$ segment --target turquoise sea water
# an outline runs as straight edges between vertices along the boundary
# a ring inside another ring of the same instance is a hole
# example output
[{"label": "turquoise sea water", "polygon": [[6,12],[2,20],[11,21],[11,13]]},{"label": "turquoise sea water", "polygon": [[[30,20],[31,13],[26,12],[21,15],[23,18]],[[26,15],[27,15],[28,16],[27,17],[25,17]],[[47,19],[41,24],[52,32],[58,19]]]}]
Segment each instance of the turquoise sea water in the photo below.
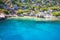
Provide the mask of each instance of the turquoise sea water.
[{"label": "turquoise sea water", "polygon": [[41,22],[29,20],[25,20],[13,19],[8,19],[10,20],[6,20],[2,22],[0,22],[0,40],[60,40],[60,22],[59,21],[57,22],[52,22],[46,21],[48,22],[42,22],[41,20]]}]

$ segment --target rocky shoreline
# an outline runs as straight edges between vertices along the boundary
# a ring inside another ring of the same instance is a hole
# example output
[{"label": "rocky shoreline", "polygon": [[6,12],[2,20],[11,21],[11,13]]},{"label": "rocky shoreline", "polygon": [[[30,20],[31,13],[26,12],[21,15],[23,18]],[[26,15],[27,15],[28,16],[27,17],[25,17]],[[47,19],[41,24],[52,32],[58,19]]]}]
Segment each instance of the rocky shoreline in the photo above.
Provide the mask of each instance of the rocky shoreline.
[{"label": "rocky shoreline", "polygon": [[60,17],[50,16],[45,16],[44,18],[40,17],[32,16],[23,16],[11,15],[0,14],[0,21],[3,20],[7,19],[5,18],[10,19],[19,19],[26,20],[30,20],[41,21],[57,21],[55,20],[60,21],[59,17],[60,19]]}]

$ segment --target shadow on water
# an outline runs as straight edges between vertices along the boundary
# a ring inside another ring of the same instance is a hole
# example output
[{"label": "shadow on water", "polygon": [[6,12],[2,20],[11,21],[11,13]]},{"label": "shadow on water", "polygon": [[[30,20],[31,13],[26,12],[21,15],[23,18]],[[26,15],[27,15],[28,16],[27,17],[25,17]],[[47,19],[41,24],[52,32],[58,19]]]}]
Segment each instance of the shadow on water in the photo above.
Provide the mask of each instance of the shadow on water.
[{"label": "shadow on water", "polygon": [[22,36],[20,35],[11,35],[9,36],[5,36],[1,37],[1,40],[24,40]]}]

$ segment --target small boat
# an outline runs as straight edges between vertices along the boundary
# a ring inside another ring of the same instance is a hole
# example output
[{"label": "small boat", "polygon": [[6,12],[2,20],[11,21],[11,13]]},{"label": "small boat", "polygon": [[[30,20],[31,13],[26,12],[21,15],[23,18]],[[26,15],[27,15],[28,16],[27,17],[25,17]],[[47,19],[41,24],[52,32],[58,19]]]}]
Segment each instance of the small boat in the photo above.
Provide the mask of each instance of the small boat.
[{"label": "small boat", "polygon": [[7,17],[3,14],[0,14],[0,21],[7,19],[5,18]]}]

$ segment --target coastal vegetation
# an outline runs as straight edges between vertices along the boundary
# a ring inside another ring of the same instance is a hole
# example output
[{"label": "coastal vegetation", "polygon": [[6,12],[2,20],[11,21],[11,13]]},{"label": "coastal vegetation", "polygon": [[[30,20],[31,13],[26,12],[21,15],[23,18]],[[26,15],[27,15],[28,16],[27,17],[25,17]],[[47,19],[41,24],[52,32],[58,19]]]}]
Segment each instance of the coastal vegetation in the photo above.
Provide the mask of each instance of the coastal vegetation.
[{"label": "coastal vegetation", "polygon": [[[42,14],[45,16],[46,14],[54,16],[60,16],[60,4],[59,0],[3,0],[5,1],[1,0],[0,1],[0,12],[1,10],[4,14],[8,15],[11,14],[16,15],[14,14],[18,15],[16,14],[20,15],[21,13],[23,15],[24,14],[24,15],[28,14],[28,16],[32,16],[30,15],[37,16],[35,15],[40,16]],[[23,13],[27,13],[25,14]],[[3,12],[3,10],[4,10],[4,11]],[[43,12],[44,13],[42,13],[42,12]]]},{"label": "coastal vegetation", "polygon": [[4,12],[5,14],[9,14],[11,12],[9,10],[5,10]]}]

